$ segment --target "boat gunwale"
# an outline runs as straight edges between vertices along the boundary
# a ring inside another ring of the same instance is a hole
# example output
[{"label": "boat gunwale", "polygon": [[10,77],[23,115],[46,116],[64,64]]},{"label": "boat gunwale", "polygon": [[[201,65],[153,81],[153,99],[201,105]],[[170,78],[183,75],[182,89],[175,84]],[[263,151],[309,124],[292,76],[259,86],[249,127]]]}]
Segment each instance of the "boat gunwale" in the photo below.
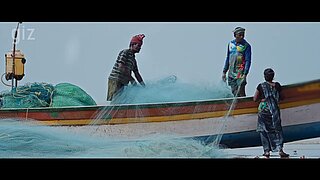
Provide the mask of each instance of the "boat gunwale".
[{"label": "boat gunwale", "polygon": [[[199,105],[220,104],[224,104],[227,102],[231,102],[237,99],[237,103],[253,102],[253,96],[249,96],[245,97],[240,97],[220,98],[200,100],[176,101],[178,102],[162,102],[148,103],[126,104],[120,104],[100,105],[78,106],[53,107],[47,107],[25,108],[6,108],[0,109],[0,113],[19,112],[32,112],[51,111],[49,112],[56,111],[84,111],[82,110],[88,111],[92,110],[93,111],[111,108],[119,110],[128,109],[135,109],[140,108],[138,109],[161,108],[171,107],[192,106]],[[288,89],[298,87],[309,84],[320,83],[320,79],[313,80],[286,85],[283,86],[283,89]]]}]

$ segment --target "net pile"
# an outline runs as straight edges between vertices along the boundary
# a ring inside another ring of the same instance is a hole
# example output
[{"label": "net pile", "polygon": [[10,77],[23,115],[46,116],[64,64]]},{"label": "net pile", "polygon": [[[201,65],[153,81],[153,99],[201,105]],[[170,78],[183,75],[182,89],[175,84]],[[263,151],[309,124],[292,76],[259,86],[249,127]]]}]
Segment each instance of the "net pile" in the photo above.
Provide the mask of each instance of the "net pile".
[{"label": "net pile", "polygon": [[73,106],[77,106],[96,105],[96,103],[91,96],[87,94],[84,90],[77,86],[69,83],[60,83],[54,86],[54,85],[46,83],[34,83],[28,83],[22,86],[15,87],[11,90],[4,91],[0,93],[0,108],[24,108],[47,107],[56,107]]}]

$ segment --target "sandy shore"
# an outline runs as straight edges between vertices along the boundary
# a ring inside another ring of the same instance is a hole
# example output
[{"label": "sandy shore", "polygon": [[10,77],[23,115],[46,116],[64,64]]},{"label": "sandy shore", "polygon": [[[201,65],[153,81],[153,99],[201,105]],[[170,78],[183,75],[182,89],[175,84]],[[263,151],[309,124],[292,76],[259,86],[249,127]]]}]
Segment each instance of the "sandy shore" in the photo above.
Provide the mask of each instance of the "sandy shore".
[{"label": "sandy shore", "polygon": [[[315,139],[310,139],[298,141],[287,143],[284,144],[284,148],[285,152],[290,154],[289,158],[310,159],[320,159],[320,138],[313,138]],[[227,148],[225,152],[229,154],[228,157],[233,158],[265,158],[262,156],[263,152],[261,145],[257,147],[243,148],[228,149]],[[277,152],[271,153],[270,159],[271,158],[279,158],[279,156]]]}]

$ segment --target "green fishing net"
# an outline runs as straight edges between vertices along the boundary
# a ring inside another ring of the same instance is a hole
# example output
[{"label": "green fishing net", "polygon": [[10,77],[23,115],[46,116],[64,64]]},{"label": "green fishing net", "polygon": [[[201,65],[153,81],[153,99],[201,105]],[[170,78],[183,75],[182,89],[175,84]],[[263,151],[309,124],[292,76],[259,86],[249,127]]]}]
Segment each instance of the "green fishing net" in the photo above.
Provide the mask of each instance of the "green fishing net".
[{"label": "green fishing net", "polygon": [[92,105],[96,105],[96,103],[91,96],[87,94],[84,90],[77,86],[69,83],[61,83],[56,85],[53,93],[52,104],[51,106],[53,107],[72,106],[81,106]]},{"label": "green fishing net", "polygon": [[47,107],[56,107],[73,106],[77,106],[96,105],[95,101],[91,97],[91,96],[87,94],[84,90],[77,86],[69,83],[61,83],[54,86],[52,84],[44,83],[27,83],[27,84],[13,88],[11,91],[4,91],[0,93],[0,108],[24,108]]}]

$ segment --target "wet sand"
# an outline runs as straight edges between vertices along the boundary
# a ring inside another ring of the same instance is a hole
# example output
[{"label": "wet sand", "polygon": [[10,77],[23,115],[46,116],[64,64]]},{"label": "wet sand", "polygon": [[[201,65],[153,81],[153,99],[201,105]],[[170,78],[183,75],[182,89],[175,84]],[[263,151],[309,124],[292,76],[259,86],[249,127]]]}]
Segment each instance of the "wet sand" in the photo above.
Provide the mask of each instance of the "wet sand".
[{"label": "wet sand", "polygon": [[[289,160],[290,158],[301,159],[320,159],[320,138],[313,138],[315,139],[311,139],[298,141],[286,143],[284,145],[284,151],[290,155]],[[266,158],[262,156],[263,153],[262,146],[257,146],[259,147],[242,148],[228,149],[224,152],[228,153],[228,157],[231,158],[250,158],[248,159],[255,158]],[[272,152],[270,158],[280,158],[277,152]]]}]

